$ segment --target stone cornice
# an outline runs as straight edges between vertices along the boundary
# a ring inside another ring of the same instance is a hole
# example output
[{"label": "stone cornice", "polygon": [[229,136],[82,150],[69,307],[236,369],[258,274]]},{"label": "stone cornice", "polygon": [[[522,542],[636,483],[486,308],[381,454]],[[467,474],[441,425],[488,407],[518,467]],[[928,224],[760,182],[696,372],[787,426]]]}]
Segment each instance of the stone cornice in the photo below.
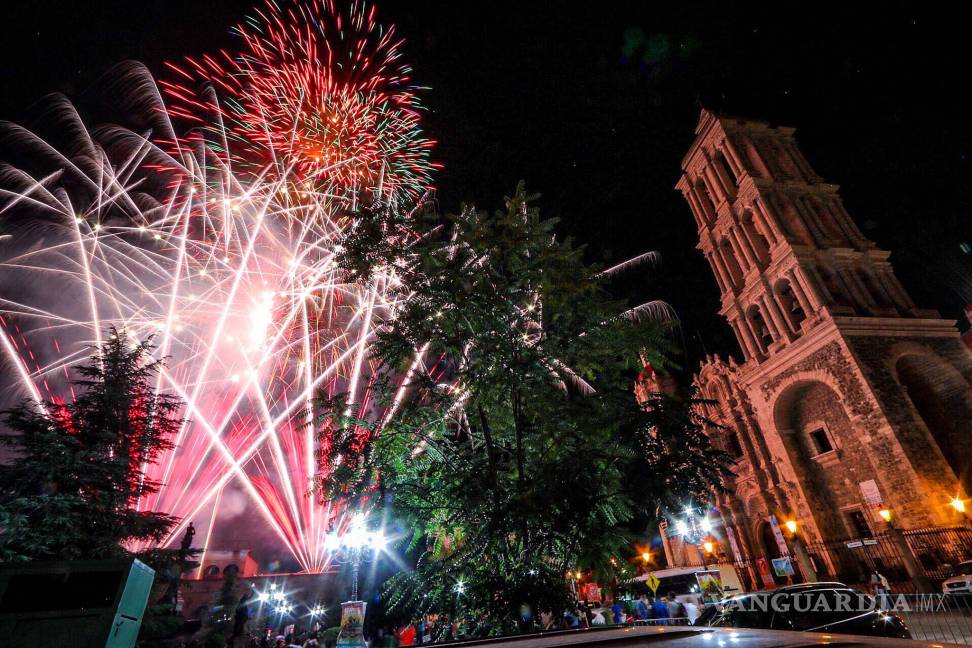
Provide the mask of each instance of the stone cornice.
[{"label": "stone cornice", "polygon": [[937,318],[902,318],[835,316],[834,320],[841,333],[848,336],[909,337],[918,336],[922,337],[959,338],[960,334],[954,321]]}]

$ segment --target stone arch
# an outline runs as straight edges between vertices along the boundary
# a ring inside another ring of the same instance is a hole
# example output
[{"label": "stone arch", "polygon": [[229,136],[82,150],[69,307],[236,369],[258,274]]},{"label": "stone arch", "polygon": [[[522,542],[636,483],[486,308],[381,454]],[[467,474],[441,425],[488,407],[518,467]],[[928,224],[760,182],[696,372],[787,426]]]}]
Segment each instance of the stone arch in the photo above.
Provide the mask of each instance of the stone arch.
[{"label": "stone arch", "polygon": [[757,305],[753,305],[746,311],[746,317],[749,322],[755,338],[760,347],[760,349],[764,354],[773,340],[773,336],[768,324],[763,316],[761,309]]},{"label": "stone arch", "polygon": [[781,310],[789,326],[794,333],[798,333],[802,322],[806,319],[806,314],[794,292],[789,280],[785,278],[782,278],[775,283],[774,292]]},{"label": "stone arch", "polygon": [[212,564],[204,569],[203,577],[209,579],[218,578],[221,572],[218,565],[212,565]]},{"label": "stone arch", "polygon": [[754,532],[754,536],[758,544],[759,551],[766,562],[766,573],[776,585],[782,585],[787,583],[787,578],[778,576],[772,570],[772,559],[782,557],[782,553],[776,539],[775,534],[768,519],[761,519],[756,522]]},{"label": "stone arch", "polygon": [[972,436],[968,428],[972,420],[972,388],[960,372],[940,357],[930,352],[908,352],[899,356],[894,364],[894,374],[912,408],[913,419],[925,428],[958,478],[966,494],[972,492]]},{"label": "stone arch", "polygon": [[844,475],[839,465],[826,465],[816,459],[819,454],[813,444],[810,427],[821,421],[825,423],[828,431],[840,446],[848,447],[854,444],[854,427],[839,394],[833,387],[818,379],[804,378],[790,383],[778,394],[772,409],[773,421],[806,500],[815,503],[812,514],[817,528],[824,538],[839,538],[847,534],[838,513],[841,504],[836,493],[841,491]]}]

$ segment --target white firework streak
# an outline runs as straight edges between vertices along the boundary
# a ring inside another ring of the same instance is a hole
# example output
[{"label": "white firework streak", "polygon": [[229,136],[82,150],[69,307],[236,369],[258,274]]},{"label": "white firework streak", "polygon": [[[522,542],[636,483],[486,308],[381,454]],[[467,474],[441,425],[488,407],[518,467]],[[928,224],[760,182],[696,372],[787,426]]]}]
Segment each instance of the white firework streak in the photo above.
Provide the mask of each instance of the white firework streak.
[{"label": "white firework streak", "polygon": [[[45,407],[45,401],[70,402],[74,395],[69,383],[72,368],[84,361],[110,325],[122,329],[136,342],[154,336],[156,357],[167,359],[156,385],[157,392],[174,394],[184,401],[186,421],[173,440],[177,445],[155,464],[143,466],[148,478],[161,482],[160,490],[139,500],[139,509],[164,511],[182,519],[163,544],[167,544],[234,479],[250,496],[260,513],[305,570],[320,571],[331,563],[323,542],[326,530],[343,522],[342,509],[310,492],[319,466],[319,431],[314,424],[313,401],[317,394],[347,394],[346,414],[386,422],[389,412],[380,411],[371,389],[382,370],[369,358],[369,346],[381,323],[393,318],[397,307],[394,277],[379,267],[367,285],[348,281],[334,259],[348,223],[332,195],[290,177],[287,171],[270,166],[261,176],[237,177],[220,156],[171,137],[175,130],[161,109],[155,129],[166,143],[118,127],[88,131],[73,107],[61,106],[80,143],[67,152],[25,129],[4,125],[20,145],[38,150],[56,170],[36,177],[24,170],[4,168],[1,213],[13,235],[0,241],[0,355],[15,369],[5,386],[7,399],[16,391]],[[393,404],[399,406],[424,347],[406,376],[398,376]]]}]

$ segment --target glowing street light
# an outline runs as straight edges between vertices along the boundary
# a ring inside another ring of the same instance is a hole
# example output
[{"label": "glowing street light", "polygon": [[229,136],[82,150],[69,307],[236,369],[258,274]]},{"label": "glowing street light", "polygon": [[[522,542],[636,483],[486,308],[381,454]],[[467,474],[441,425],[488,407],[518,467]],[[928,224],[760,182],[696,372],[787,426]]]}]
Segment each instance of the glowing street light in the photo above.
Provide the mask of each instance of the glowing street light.
[{"label": "glowing street light", "polygon": [[387,546],[387,539],[381,530],[371,531],[367,530],[367,521],[364,515],[359,515],[354,518],[346,532],[342,536],[335,533],[326,535],[324,543],[326,550],[341,562],[350,563],[352,567],[352,589],[351,598],[353,602],[358,600],[358,583],[360,566],[365,557],[366,552],[371,551],[374,558]]},{"label": "glowing street light", "polygon": [[798,525],[796,521],[792,519],[788,519],[784,524],[788,531],[792,534],[796,534],[798,527]]},{"label": "glowing street light", "polygon": [[[711,542],[707,542],[706,539],[711,534],[713,527],[704,510],[700,515],[691,507],[685,508],[685,519],[679,519],[675,521],[675,527],[676,533],[682,537],[683,541],[695,545],[702,552],[706,545],[714,546]],[[706,552],[712,554],[711,549]],[[704,553],[702,557],[704,563]]]},{"label": "glowing street light", "polygon": [[646,551],[641,554],[641,558],[647,563],[651,561],[652,557],[651,553],[647,551]]},{"label": "glowing street light", "polygon": [[892,513],[890,509],[885,509],[878,510],[878,514],[885,522],[890,524],[892,519]]},{"label": "glowing street light", "polygon": [[964,501],[957,497],[951,500],[950,505],[958,512],[963,514],[966,510],[966,506]]}]

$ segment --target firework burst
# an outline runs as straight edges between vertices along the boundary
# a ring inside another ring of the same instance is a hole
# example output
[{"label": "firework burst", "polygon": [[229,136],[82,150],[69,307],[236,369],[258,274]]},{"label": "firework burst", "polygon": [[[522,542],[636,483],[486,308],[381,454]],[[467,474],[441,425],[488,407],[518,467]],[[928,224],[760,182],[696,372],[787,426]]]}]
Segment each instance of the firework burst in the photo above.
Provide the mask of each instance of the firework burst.
[{"label": "firework burst", "polygon": [[[376,421],[388,415],[374,400],[373,388],[382,371],[367,352],[380,322],[394,316],[397,277],[378,267],[367,284],[350,281],[334,261],[349,226],[348,209],[364,199],[398,209],[411,204],[428,188],[430,141],[420,138],[414,96],[398,57],[399,40],[374,22],[374,11],[356,3],[343,15],[325,1],[281,9],[271,2],[240,32],[245,46],[241,55],[189,61],[177,70],[185,83],[164,83],[162,93],[142,66],[128,65],[113,74],[112,99],[152,125],[147,133],[110,125],[89,129],[68,101],[56,101],[45,116],[71,141],[62,145],[9,123],[3,130],[4,144],[32,164],[0,168],[3,222],[12,236],[0,241],[0,348],[22,392],[40,404],[71,400],[70,368],[82,361],[110,324],[125,329],[134,341],[154,336],[157,356],[169,358],[156,387],[185,401],[187,421],[173,440],[177,446],[146,472],[163,486],[139,505],[183,518],[170,540],[192,519],[216,510],[214,501],[230,481],[247,491],[264,519],[306,570],[323,570],[330,560],[323,537],[343,516],[339,508],[308,495],[321,459],[311,400],[319,394],[347,399],[347,414]],[[399,403],[410,376],[391,376]],[[181,136],[174,123],[191,122],[193,129]]]},{"label": "firework burst", "polygon": [[235,30],[244,44],[240,53],[188,58],[179,65],[170,65],[174,79],[160,83],[170,101],[169,114],[190,124],[214,124],[204,128],[208,146],[241,172],[248,170],[288,177],[329,196],[331,207],[353,207],[358,200],[373,200],[378,192],[384,201],[415,201],[429,186],[434,164],[428,158],[434,142],[421,135],[420,108],[408,67],[401,62],[400,41],[393,27],[385,28],[375,20],[376,9],[356,1],[340,11],[333,0],[316,0],[303,4],[279,4],[270,0]]}]

